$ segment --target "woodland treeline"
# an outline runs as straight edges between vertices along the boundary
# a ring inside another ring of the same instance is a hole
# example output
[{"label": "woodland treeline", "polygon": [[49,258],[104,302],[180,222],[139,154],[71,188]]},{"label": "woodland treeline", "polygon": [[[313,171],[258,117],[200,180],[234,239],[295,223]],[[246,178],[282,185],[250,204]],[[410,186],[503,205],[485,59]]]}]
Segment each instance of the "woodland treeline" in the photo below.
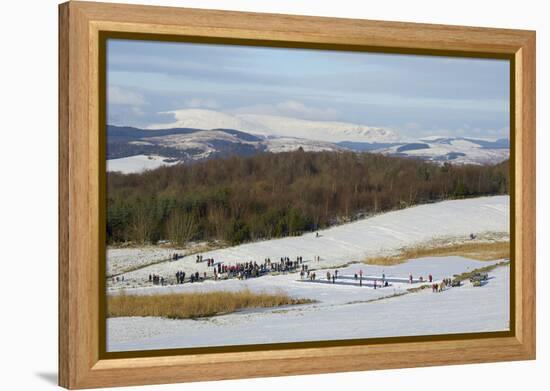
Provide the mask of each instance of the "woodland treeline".
[{"label": "woodland treeline", "polygon": [[486,166],[435,164],[418,160],[365,153],[347,153],[294,151],[286,153],[266,153],[248,157],[234,157],[210,160],[190,165],[177,165],[137,174],[109,173],[107,177],[107,237],[109,243],[128,242],[142,243],[168,240],[181,245],[191,240],[222,240],[232,244],[299,234],[308,231],[312,231],[374,213],[412,206],[416,204],[458,198],[486,195],[507,194],[509,186],[509,162]]}]

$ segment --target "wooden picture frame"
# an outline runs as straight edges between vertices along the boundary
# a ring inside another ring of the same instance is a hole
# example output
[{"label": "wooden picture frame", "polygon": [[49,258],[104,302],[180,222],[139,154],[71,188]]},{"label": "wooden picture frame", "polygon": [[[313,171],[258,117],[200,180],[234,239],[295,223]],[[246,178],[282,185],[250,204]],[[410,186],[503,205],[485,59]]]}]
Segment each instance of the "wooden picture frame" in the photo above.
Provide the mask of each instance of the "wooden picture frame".
[{"label": "wooden picture frame", "polygon": [[[531,31],[267,14],[70,1],[59,6],[59,384],[69,389],[305,374],[531,359],[535,359],[535,32]],[[100,254],[105,242],[102,226],[100,190],[103,186],[105,167],[102,133],[104,111],[101,95],[102,34],[158,35],[167,39],[203,42],[239,42],[250,45],[341,49],[362,51],[504,58],[511,60],[511,131],[513,172],[511,216],[514,224],[511,228],[513,267],[512,315],[511,332],[497,335],[479,335],[474,338],[443,336],[439,338],[389,339],[358,344],[299,345],[287,348],[200,352],[176,355],[151,355],[147,357],[105,357],[99,344],[104,338],[101,295],[104,284],[100,276]],[[208,370],[215,363],[217,371]]]}]

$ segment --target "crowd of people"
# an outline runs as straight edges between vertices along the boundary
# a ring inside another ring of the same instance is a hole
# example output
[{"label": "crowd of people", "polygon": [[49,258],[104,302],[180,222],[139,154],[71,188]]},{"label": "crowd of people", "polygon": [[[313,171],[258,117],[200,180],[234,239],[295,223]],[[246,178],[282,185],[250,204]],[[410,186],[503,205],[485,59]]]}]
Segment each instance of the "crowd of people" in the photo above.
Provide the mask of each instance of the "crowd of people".
[{"label": "crowd of people", "polygon": [[432,286],[432,292],[437,293],[444,291],[448,287],[452,287],[453,282],[451,278],[445,278],[439,283],[433,283]]},{"label": "crowd of people", "polygon": [[[163,286],[168,285],[201,282],[210,278],[214,280],[232,278],[244,279],[255,278],[267,274],[274,273],[299,272],[301,280],[328,282],[335,284],[339,277],[339,270],[326,271],[326,280],[318,278],[316,272],[309,269],[309,265],[303,261],[303,256],[297,256],[294,260],[286,256],[274,261],[269,258],[265,258],[263,263],[254,261],[240,262],[232,264],[226,264],[220,260],[216,262],[213,257],[205,258],[198,254],[196,258],[196,263],[206,262],[206,265],[212,272],[200,272],[187,273],[183,270],[178,270],[174,275],[174,279],[155,274],[149,274],[148,279],[150,284]],[[407,280],[409,284],[426,281],[431,284],[432,292],[441,292],[453,284],[452,279],[446,278],[435,284],[432,274],[429,274],[427,280],[420,276],[416,281],[410,273]],[[367,280],[371,281],[374,289],[390,286],[383,272],[381,278],[364,277],[361,269],[352,277],[362,287]],[[124,281],[124,276],[112,277],[113,282]],[[174,253],[170,258],[175,260],[184,256]],[[320,257],[316,256],[312,259],[317,262]]]},{"label": "crowd of people", "polygon": [[[206,262],[207,267],[211,269],[211,278],[215,280],[222,278],[236,278],[243,279],[254,278],[269,273],[276,273],[293,272],[299,270],[303,273],[309,272],[307,265],[305,265],[302,256],[298,256],[293,260],[286,256],[279,259],[279,261],[272,261],[271,258],[265,258],[263,263],[257,263],[256,261],[238,262],[234,264],[225,264],[220,261],[216,262],[213,257],[205,258],[202,255],[196,254],[196,263],[201,263]],[[184,270],[178,270],[174,275],[174,281],[159,275],[153,274],[149,274],[149,282],[154,285],[183,284],[187,282],[193,283],[203,281],[207,279],[209,273],[203,271],[202,275],[197,271],[188,275]],[[183,257],[182,255],[175,253],[170,255],[170,259],[175,260]]]},{"label": "crowd of people", "polygon": [[177,284],[183,284],[185,280],[186,273],[183,271],[178,271],[175,273]]}]

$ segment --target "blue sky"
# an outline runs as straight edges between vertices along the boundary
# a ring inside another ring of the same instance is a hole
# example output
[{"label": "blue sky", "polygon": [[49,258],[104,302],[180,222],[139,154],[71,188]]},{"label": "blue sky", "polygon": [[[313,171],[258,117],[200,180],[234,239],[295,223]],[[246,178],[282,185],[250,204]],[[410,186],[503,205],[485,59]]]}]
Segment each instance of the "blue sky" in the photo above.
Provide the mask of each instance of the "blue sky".
[{"label": "blue sky", "polygon": [[396,129],[403,137],[412,138],[435,135],[482,137],[509,137],[509,62],[504,60],[457,58],[275,48],[140,41],[116,40],[110,39],[107,46],[108,121],[111,124],[145,127],[152,124],[173,122],[173,115],[165,112],[187,108],[199,108],[234,113],[279,115],[312,120],[335,120]]}]

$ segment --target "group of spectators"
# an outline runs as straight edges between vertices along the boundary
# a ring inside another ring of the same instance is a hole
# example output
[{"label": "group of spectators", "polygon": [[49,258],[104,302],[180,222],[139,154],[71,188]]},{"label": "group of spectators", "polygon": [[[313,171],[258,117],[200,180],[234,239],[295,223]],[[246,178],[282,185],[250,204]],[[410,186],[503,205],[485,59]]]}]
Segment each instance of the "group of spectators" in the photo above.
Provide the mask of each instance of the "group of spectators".
[{"label": "group of spectators", "polygon": [[166,280],[162,276],[155,274],[149,274],[149,282],[152,283],[154,284],[152,285],[159,285],[164,286],[166,282]]},{"label": "group of spectators", "polygon": [[[216,262],[212,257],[204,259],[202,255],[196,254],[196,263],[201,263],[206,262],[207,267],[212,269],[213,280],[218,280],[220,277],[245,279],[258,277],[265,274],[270,273],[293,272],[300,269],[302,274],[307,272],[309,277],[308,265],[303,264],[303,256],[297,256],[294,260],[287,257],[281,257],[279,261],[272,261],[271,258],[265,258],[263,263],[257,263],[256,261],[238,262],[234,264],[225,264],[220,261]],[[202,275],[197,272],[189,274],[182,270],[178,270],[175,274],[175,284],[183,284],[188,281],[192,283],[207,280],[207,272],[203,272]],[[159,275],[153,274],[149,274],[149,282],[155,285],[166,285],[170,283],[169,279]],[[175,253],[170,256],[173,261],[183,257],[182,255]],[[187,281],[186,279],[187,274],[189,276]]]},{"label": "group of spectators", "polygon": [[444,291],[447,287],[452,287],[452,279],[450,278],[445,278],[439,283],[433,283],[432,286],[432,292],[436,293]]}]

